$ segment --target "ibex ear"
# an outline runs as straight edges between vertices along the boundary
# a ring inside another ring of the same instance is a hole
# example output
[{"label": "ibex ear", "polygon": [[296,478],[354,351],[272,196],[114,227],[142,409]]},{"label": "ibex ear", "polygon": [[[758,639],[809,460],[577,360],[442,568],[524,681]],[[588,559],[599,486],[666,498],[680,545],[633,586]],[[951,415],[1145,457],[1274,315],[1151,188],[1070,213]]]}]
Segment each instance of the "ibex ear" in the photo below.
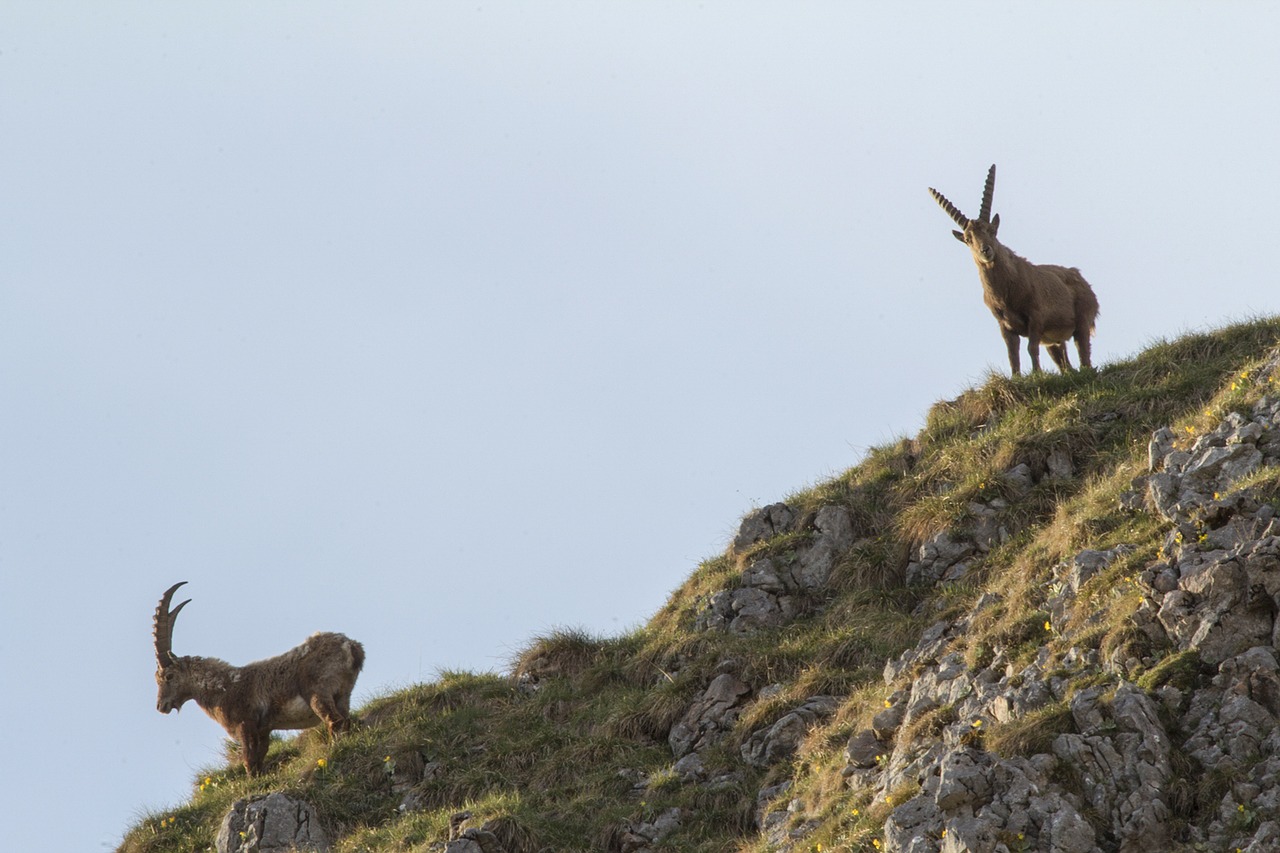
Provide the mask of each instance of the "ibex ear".
[{"label": "ibex ear", "polygon": [[998,231],[1000,220],[999,214],[997,214],[992,217],[991,224],[992,235],[994,236]]},{"label": "ibex ear", "polygon": [[961,231],[953,230],[952,232],[956,239],[964,243],[964,236]]}]

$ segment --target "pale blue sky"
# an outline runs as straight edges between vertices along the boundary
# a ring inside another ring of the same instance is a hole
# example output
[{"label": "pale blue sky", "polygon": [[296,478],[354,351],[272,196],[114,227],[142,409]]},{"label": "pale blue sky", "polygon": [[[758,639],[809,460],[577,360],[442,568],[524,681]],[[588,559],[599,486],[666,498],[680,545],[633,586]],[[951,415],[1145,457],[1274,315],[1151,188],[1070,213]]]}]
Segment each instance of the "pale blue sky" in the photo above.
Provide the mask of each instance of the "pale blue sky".
[{"label": "pale blue sky", "polygon": [[720,551],[742,514],[855,464],[866,448],[918,430],[928,406],[1008,366],[969,256],[924,188],[933,185],[972,211],[989,163],[1000,164],[995,203],[1007,244],[1034,261],[1079,265],[1102,301],[1094,360],[1116,360],[1157,338],[1280,309],[1272,263],[1280,144],[1278,10],[1270,4],[436,3],[10,3],[0,6],[0,678],[0,809],[6,849],[109,850],[141,813],[183,802],[199,769],[222,761],[222,732],[193,705],[168,718],[155,712],[150,617],[160,592],[179,579],[191,583],[174,650],[243,662],[283,651],[316,630],[342,630],[367,646],[358,701],[450,669],[501,670],[532,636],[561,625],[614,634],[644,622],[700,560]]}]

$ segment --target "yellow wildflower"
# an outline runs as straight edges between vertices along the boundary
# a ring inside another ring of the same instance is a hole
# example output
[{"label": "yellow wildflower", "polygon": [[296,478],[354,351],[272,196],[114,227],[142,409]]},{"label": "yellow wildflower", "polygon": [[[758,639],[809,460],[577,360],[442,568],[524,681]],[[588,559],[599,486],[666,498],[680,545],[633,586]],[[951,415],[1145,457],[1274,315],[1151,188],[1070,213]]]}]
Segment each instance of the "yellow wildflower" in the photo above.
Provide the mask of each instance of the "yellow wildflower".
[{"label": "yellow wildflower", "polygon": [[324,769],[327,765],[327,760],[323,758],[317,759],[317,767],[320,769]]}]

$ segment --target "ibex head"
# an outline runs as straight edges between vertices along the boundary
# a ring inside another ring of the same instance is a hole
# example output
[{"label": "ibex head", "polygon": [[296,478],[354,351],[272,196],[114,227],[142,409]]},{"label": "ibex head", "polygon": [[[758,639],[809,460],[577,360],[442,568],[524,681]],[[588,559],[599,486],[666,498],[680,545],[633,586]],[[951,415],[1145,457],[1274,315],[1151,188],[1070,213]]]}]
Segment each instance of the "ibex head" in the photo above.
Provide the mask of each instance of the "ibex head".
[{"label": "ibex head", "polygon": [[157,660],[156,680],[159,688],[157,709],[164,714],[178,709],[193,696],[182,658],[175,656],[172,651],[172,631],[177,615],[190,600],[184,601],[170,611],[169,606],[175,591],[187,582],[179,582],[168,589],[163,595],[155,612],[154,625],[154,637]]},{"label": "ibex head", "polygon": [[964,231],[952,231],[955,237],[969,247],[974,256],[975,261],[981,266],[989,266],[995,261],[997,241],[996,236],[1000,223],[999,214],[991,217],[990,213],[993,196],[996,167],[994,163],[989,170],[984,189],[980,212],[977,219],[971,220],[966,217],[948,200],[934,188],[928,188],[931,195]]}]

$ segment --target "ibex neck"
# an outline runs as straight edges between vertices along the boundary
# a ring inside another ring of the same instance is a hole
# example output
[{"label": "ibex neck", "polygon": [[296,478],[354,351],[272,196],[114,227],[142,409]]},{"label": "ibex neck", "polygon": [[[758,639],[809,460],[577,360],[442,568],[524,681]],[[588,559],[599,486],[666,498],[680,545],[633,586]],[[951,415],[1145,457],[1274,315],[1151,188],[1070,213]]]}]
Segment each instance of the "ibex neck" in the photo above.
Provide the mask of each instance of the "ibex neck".
[{"label": "ibex neck", "polygon": [[1017,276],[1017,262],[1022,259],[1001,245],[995,253],[990,264],[977,264],[984,288],[999,295],[1006,295],[1012,286],[1012,282]]},{"label": "ibex neck", "polygon": [[216,706],[226,693],[231,683],[235,668],[220,659],[213,658],[187,657],[191,686],[194,692],[193,699],[208,712],[211,706]]}]

